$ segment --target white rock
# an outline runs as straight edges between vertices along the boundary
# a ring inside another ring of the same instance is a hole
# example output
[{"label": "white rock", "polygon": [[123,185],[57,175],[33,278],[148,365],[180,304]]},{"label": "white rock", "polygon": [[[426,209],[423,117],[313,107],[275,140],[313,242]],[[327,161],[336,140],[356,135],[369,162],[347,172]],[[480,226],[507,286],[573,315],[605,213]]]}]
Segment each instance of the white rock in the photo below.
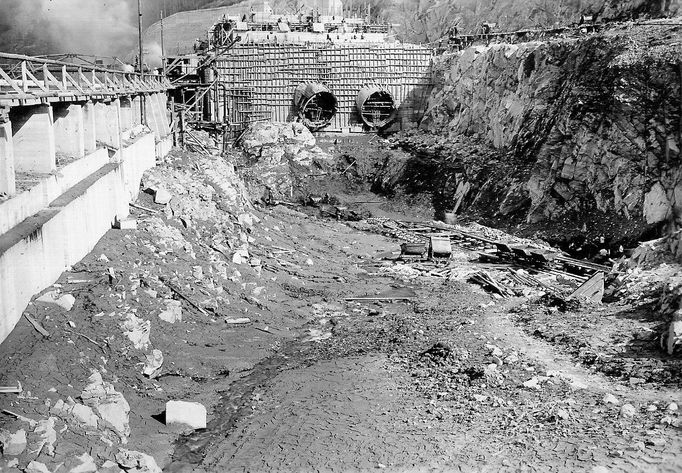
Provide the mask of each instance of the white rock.
[{"label": "white rock", "polygon": [[99,418],[92,409],[91,407],[82,404],[76,403],[72,407],[68,412],[77,420],[82,424],[88,427],[97,428]]},{"label": "white rock", "polygon": [[607,393],[604,397],[602,401],[603,403],[608,404],[619,405],[620,401],[613,395],[609,393]]},{"label": "white rock", "polygon": [[130,408],[128,403],[122,394],[116,391],[112,383],[104,382],[100,373],[96,371],[88,379],[89,383],[81,393],[81,397],[86,405],[92,406],[104,422],[108,423],[123,438],[129,436],[130,432],[129,421],[129,414]]},{"label": "white rock", "polygon": [[166,300],[166,309],[157,316],[162,320],[169,323],[173,323],[182,321],[182,305],[180,301],[172,300]]},{"label": "white rock", "polygon": [[55,428],[55,423],[56,419],[53,417],[48,417],[50,418],[38,421],[38,424],[34,430],[34,433],[38,434],[39,438],[39,445],[35,450],[39,455],[41,451],[50,456],[54,456],[55,451],[54,446],[57,440],[57,434]]},{"label": "white rock", "polygon": [[128,313],[126,319],[122,326],[124,333],[131,341],[136,349],[147,349],[149,343],[149,339],[151,327],[151,321],[145,321],[131,313]]},{"label": "white rock", "polygon": [[168,401],[166,404],[166,424],[169,425],[178,424],[187,426],[194,429],[202,429],[206,428],[206,424],[207,412],[205,407],[201,404],[192,402],[180,401]]},{"label": "white rock", "polygon": [[538,377],[534,377],[529,380],[523,383],[523,387],[530,388],[539,389],[539,381]]},{"label": "white rock", "polygon": [[233,263],[237,264],[241,264],[245,262],[249,261],[249,254],[247,249],[243,248],[238,248],[234,254],[232,259]]},{"label": "white rock", "polygon": [[108,460],[103,463],[99,469],[99,473],[123,473],[118,464],[110,460]]},{"label": "white rock", "polygon": [[69,470],[69,473],[93,473],[98,471],[97,465],[92,457],[88,453],[84,453],[76,458],[80,461],[79,465]]},{"label": "white rock", "polygon": [[109,258],[104,254],[101,254],[98,258],[97,260],[103,262],[110,262]]},{"label": "white rock", "polygon": [[27,466],[25,470],[23,471],[26,473],[51,473],[50,471],[44,463],[39,462],[35,461],[31,461]]},{"label": "white rock", "polygon": [[157,464],[153,457],[149,455],[140,452],[121,449],[116,455],[116,460],[121,467],[126,470],[127,473],[162,473],[162,471]]},{"label": "white rock", "polygon": [[625,404],[621,407],[620,412],[620,416],[626,418],[630,418],[634,417],[636,413],[636,409],[633,405],[629,404]]},{"label": "white rock", "polygon": [[672,412],[678,411],[678,404],[674,402],[672,402],[667,406],[666,410]]},{"label": "white rock", "polygon": [[161,350],[154,349],[151,355],[146,355],[146,362],[143,369],[143,374],[148,377],[153,378],[158,375],[162,366],[164,360],[163,355]]},{"label": "white rock", "polygon": [[569,412],[564,409],[560,409],[562,408],[558,409],[556,413],[557,417],[561,419],[566,420],[569,418]]},{"label": "white rock", "polygon": [[240,225],[247,227],[252,227],[254,222],[252,215],[247,213],[243,213],[238,216],[238,221]]},{"label": "white rock", "polygon": [[306,264],[310,266],[313,266],[314,264],[313,260],[309,258],[307,259],[306,260]]},{"label": "white rock", "polygon": [[202,266],[197,265],[192,267],[192,275],[194,278],[199,280],[203,278],[203,270]]},{"label": "white rock", "polygon": [[155,203],[162,205],[164,205],[168,203],[172,198],[172,194],[165,189],[161,188],[160,188],[156,190],[154,198]]},{"label": "white rock", "polygon": [[19,456],[26,449],[27,441],[26,430],[21,429],[14,433],[4,430],[0,431],[0,442],[3,446],[2,450],[4,456]]},{"label": "white rock", "polygon": [[63,308],[67,311],[71,310],[75,302],[75,297],[69,294],[65,294],[60,297],[58,291],[51,291],[46,293],[40,297],[36,299],[36,302],[40,302],[57,305]]}]

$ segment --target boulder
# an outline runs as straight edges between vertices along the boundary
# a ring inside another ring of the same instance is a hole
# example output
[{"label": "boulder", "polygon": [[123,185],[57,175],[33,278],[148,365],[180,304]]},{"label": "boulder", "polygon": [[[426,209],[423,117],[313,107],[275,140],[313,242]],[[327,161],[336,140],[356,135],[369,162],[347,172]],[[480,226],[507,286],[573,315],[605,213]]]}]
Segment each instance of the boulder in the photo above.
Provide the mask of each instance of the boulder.
[{"label": "boulder", "polygon": [[69,469],[67,473],[94,473],[98,471],[97,465],[92,457],[88,453],[84,453],[76,458],[77,465]]},{"label": "boulder", "polygon": [[118,435],[122,438],[126,438],[130,433],[129,420],[129,414],[130,408],[128,402],[121,393],[115,390],[113,384],[103,381],[101,374],[97,370],[88,379],[89,383],[81,393],[81,397],[86,405],[91,406],[106,424],[115,430]]},{"label": "boulder", "polygon": [[160,313],[159,313],[158,317],[162,320],[171,324],[182,321],[182,305],[180,301],[172,300],[166,300],[166,309]]},{"label": "boulder", "polygon": [[665,220],[671,215],[671,205],[667,197],[666,191],[661,184],[657,182],[652,187],[649,192],[645,195],[644,206],[644,216],[647,224],[654,224]]},{"label": "boulder", "polygon": [[151,378],[158,376],[162,366],[164,359],[162,352],[158,349],[154,349],[151,355],[146,355],[146,362],[143,369],[143,374]]},{"label": "boulder", "polygon": [[0,430],[0,444],[2,444],[2,452],[4,456],[16,456],[21,455],[26,448],[27,444],[26,430],[21,429],[13,433],[5,430]]},{"label": "boulder", "polygon": [[161,469],[157,464],[154,458],[149,455],[140,452],[122,449],[116,455],[116,460],[121,468],[122,468],[128,473],[162,473]]}]

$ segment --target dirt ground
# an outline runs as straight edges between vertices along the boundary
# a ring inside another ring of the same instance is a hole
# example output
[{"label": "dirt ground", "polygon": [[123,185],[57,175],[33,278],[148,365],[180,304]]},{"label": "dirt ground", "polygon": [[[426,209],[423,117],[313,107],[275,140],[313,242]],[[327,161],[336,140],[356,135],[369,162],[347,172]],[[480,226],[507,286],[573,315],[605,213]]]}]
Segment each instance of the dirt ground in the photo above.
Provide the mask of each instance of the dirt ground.
[{"label": "dirt ground", "polygon": [[[122,448],[152,455],[161,469],[172,472],[401,471],[682,471],[682,423],[675,404],[681,404],[679,360],[659,355],[654,339],[632,335],[658,325],[649,307],[617,302],[562,312],[529,297],[498,299],[462,278],[400,277],[382,257],[399,250],[400,241],[366,230],[366,226],[324,218],[286,206],[246,208],[255,219],[232,218],[233,242],[216,222],[174,216],[143,193],[136,204],[153,211],[131,208],[139,229],[109,231],[89,256],[64,274],[52,289],[76,298],[72,310],[34,301],[27,310],[51,336],[42,337],[24,317],[0,349],[0,386],[22,384],[22,394],[0,394],[0,429],[28,432],[28,446],[21,454],[0,456],[0,471],[32,471],[30,461],[43,463],[49,472],[96,471],[79,467],[86,452],[101,471],[158,471],[150,467],[123,465],[116,455]],[[58,399],[86,403],[82,393],[94,369],[129,402],[130,435],[112,436],[106,422],[92,428],[54,410]],[[163,414],[167,400],[197,401],[208,407],[208,428],[194,431],[164,424]],[[346,196],[372,215],[430,219],[419,206],[380,202],[382,198],[361,190]],[[150,322],[148,347],[136,349],[123,328],[134,317]],[[54,452],[50,453],[28,420],[55,419]],[[142,369],[152,348],[163,351],[163,366],[153,377],[143,376]],[[477,269],[474,253],[458,248],[459,258],[451,263],[461,269]],[[175,300],[182,305],[182,319],[171,323],[158,317]],[[401,301],[347,301],[353,297],[386,293],[408,297]],[[185,155],[166,167],[190,173],[196,167],[191,156]],[[242,243],[248,243],[248,258],[235,262],[232,256]],[[236,318],[248,318],[248,324],[231,324]]]}]

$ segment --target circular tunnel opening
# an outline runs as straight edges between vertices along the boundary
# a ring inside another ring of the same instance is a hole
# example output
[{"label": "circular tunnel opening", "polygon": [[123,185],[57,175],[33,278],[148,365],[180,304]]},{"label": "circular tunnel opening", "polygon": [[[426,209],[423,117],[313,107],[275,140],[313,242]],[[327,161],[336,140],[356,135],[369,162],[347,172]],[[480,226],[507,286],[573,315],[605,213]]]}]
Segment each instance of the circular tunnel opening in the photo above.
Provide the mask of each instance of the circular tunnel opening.
[{"label": "circular tunnel opening", "polygon": [[362,89],[358,95],[356,102],[357,108],[362,121],[371,128],[378,129],[386,126],[395,118],[396,110],[395,102],[392,95],[387,90],[374,86]]},{"label": "circular tunnel opening", "polygon": [[304,125],[313,131],[326,127],[330,124],[338,109],[338,102],[336,97],[326,86],[316,83],[302,84],[297,88],[295,95],[295,102],[297,106],[298,116]]}]

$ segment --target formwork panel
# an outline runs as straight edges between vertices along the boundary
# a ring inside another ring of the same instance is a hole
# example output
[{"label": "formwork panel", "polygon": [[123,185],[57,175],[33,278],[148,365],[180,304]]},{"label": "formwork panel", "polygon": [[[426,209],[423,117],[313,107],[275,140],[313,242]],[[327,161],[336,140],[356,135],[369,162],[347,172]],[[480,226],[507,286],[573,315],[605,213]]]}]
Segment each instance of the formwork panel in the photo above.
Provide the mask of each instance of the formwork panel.
[{"label": "formwork panel", "polygon": [[296,115],[293,105],[294,90],[301,82],[317,82],[325,84],[338,99],[338,112],[325,131],[362,131],[363,126],[355,108],[355,99],[359,91],[367,84],[379,84],[391,92],[398,107],[398,120],[415,121],[424,110],[424,102],[431,88],[430,71],[432,50],[418,45],[392,43],[296,44],[283,45],[255,43],[238,45],[216,61],[219,82],[224,86],[211,100],[220,100],[220,108],[227,104],[228,109],[227,120],[230,130],[238,132],[254,121],[265,119],[280,121],[292,120]]}]

